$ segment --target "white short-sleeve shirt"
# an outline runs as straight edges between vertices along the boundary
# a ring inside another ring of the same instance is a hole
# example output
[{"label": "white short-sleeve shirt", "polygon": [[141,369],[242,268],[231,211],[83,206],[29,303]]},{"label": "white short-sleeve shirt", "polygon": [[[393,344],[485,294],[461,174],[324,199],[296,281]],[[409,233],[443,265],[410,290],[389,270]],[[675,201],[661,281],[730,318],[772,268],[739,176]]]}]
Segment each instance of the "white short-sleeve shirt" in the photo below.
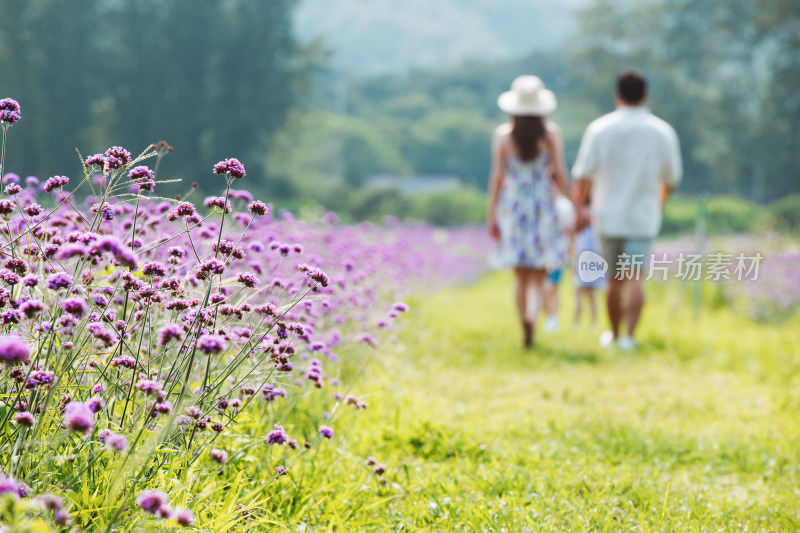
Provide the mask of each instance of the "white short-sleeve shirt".
[{"label": "white short-sleeve shirt", "polygon": [[593,121],[586,129],[572,173],[573,177],[592,180],[592,219],[596,232],[605,237],[636,238],[653,238],[658,234],[661,224],[660,183],[675,187],[680,183],[682,175],[682,164],[677,134],[669,124],[650,113],[648,109],[640,106],[621,106],[616,110]]}]

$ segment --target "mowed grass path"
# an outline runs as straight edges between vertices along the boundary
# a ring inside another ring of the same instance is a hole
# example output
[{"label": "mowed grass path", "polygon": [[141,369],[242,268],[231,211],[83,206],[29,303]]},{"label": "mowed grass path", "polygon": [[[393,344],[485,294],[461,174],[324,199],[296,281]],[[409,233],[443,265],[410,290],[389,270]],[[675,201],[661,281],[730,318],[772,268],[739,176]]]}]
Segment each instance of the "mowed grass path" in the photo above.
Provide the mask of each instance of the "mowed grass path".
[{"label": "mowed grass path", "polygon": [[[800,325],[797,316],[779,324],[758,325],[725,307],[706,308],[695,318],[683,286],[651,283],[637,352],[621,353],[597,347],[598,329],[570,327],[573,300],[569,286],[562,290],[562,330],[554,334],[539,334],[537,350],[521,350],[520,335],[512,306],[509,274],[494,274],[474,286],[451,289],[413,304],[397,343],[382,346],[354,391],[369,400],[369,410],[346,416],[336,441],[296,470],[273,502],[283,509],[275,519],[310,525],[310,530],[381,531],[793,531],[800,529]],[[383,485],[363,461],[372,455],[387,468]],[[304,511],[295,510],[302,494]]]}]

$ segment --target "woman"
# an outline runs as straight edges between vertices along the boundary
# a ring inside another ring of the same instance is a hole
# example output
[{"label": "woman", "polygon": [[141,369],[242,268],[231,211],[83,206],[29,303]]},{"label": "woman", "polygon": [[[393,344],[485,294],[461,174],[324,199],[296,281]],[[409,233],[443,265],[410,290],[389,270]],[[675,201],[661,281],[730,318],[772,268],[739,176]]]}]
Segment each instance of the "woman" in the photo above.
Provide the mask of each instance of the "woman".
[{"label": "woman", "polygon": [[510,122],[499,126],[495,131],[492,145],[492,167],[489,186],[489,228],[492,238],[498,241],[498,266],[513,267],[515,274],[515,301],[523,329],[524,347],[533,346],[536,319],[542,307],[544,283],[548,271],[560,268],[566,263],[569,246],[568,240],[558,223],[555,205],[556,191],[569,198],[566,168],[563,153],[563,143],[557,126],[545,117],[556,109],[556,99],[553,93],[545,88],[540,79],[534,76],[520,76],[513,81],[510,91],[504,92],[498,99],[498,106],[512,117]]}]

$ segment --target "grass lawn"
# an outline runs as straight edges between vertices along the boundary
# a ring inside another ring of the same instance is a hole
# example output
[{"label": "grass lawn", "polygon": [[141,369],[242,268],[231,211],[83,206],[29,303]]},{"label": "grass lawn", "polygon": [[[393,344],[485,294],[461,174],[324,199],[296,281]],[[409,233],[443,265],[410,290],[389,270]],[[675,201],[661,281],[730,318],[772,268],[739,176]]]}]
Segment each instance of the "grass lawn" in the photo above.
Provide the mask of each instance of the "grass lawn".
[{"label": "grass lawn", "polygon": [[[384,343],[354,391],[369,400],[370,408],[347,416],[335,440],[314,451],[281,481],[269,504],[276,523],[292,522],[292,531],[723,531],[794,531],[800,528],[800,327],[796,315],[778,324],[757,324],[724,306],[706,307],[695,317],[684,286],[649,283],[638,351],[623,354],[597,347],[599,329],[571,327],[572,294],[568,286],[562,289],[562,330],[539,336],[535,351],[520,349],[520,333],[512,306],[510,274],[493,274],[474,286],[454,288],[413,304],[397,343]],[[379,478],[364,461],[371,455],[387,468]]]}]

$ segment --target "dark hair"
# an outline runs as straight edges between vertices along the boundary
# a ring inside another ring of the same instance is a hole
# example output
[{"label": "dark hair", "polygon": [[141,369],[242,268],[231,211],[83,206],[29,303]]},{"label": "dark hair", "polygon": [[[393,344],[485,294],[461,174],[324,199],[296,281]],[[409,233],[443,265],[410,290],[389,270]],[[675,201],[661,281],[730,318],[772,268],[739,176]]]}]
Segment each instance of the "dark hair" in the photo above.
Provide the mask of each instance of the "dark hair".
[{"label": "dark hair", "polygon": [[617,78],[617,93],[623,102],[627,104],[636,105],[641,103],[644,99],[647,93],[647,82],[644,76],[639,72],[635,70],[627,70],[620,73]]},{"label": "dark hair", "polygon": [[540,116],[512,116],[512,124],[511,135],[520,158],[524,162],[531,161],[539,155],[539,139],[547,141],[547,133],[544,118]]}]

